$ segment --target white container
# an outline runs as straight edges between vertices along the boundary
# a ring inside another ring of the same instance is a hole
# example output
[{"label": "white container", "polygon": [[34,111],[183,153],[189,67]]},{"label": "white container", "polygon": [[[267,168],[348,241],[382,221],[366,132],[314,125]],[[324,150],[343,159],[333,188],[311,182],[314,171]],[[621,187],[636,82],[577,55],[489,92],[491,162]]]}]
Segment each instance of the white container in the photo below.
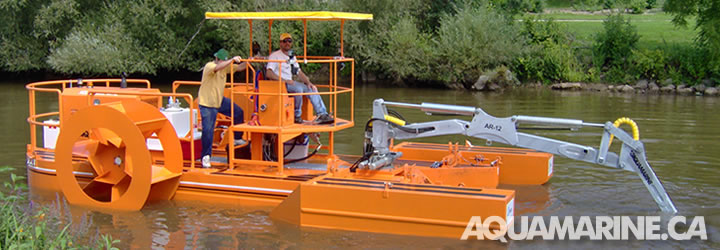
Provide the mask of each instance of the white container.
[{"label": "white container", "polygon": [[[166,109],[161,109],[161,111],[173,126],[176,131],[178,137],[183,137],[187,135],[190,130],[190,118],[189,116],[190,112],[190,108],[168,108]],[[192,120],[197,121],[198,110],[194,110]],[[198,127],[197,122],[193,127]]]},{"label": "white container", "polygon": [[60,129],[59,125],[59,121],[51,119],[52,120],[49,120],[43,121],[43,123],[56,125],[54,126],[44,126],[43,129],[43,144],[44,148],[53,149],[55,149],[57,139],[59,135]]}]

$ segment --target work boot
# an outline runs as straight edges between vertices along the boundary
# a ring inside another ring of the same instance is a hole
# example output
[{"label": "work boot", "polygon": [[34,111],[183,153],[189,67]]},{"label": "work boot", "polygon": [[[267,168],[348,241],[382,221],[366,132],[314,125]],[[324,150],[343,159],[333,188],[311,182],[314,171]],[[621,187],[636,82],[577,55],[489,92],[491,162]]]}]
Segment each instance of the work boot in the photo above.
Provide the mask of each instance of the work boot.
[{"label": "work boot", "polygon": [[210,159],[210,155],[206,155],[204,156],[203,156],[201,161],[203,169],[204,168],[210,168],[211,166]]},{"label": "work boot", "polygon": [[295,117],[294,119],[294,123],[299,124],[305,123],[304,122],[304,120],[300,117]]},{"label": "work boot", "polygon": [[329,124],[335,122],[334,117],[326,113],[327,114],[322,114],[317,117],[316,122],[316,123],[321,124]]}]

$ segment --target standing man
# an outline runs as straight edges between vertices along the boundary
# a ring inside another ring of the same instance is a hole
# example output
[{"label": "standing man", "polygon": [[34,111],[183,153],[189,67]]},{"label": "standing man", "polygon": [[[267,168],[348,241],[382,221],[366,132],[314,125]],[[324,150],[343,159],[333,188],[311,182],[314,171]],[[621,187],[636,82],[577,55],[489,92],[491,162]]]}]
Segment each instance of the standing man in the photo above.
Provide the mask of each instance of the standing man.
[{"label": "standing man", "polygon": [[[300,69],[297,61],[290,62],[291,58],[290,54],[293,40],[290,34],[283,32],[280,36],[280,49],[270,54],[268,60],[279,60],[288,61],[288,63],[283,63],[271,62],[267,64],[267,68],[266,77],[271,80],[279,80],[278,74],[282,75],[282,80],[286,85],[288,93],[314,93],[318,92],[316,87]],[[324,103],[322,99],[319,95],[307,95],[317,115],[316,122],[320,124],[334,123],[334,118],[328,114]],[[301,114],[301,109],[303,100],[302,96],[294,96],[295,114],[295,123],[302,123]],[[293,75],[297,75],[300,81],[293,81]]]},{"label": "standing man", "polygon": [[[239,55],[229,59],[229,52],[224,49],[220,49],[214,55],[215,59],[204,66],[201,84],[198,94],[198,100],[200,112],[202,120],[202,134],[201,138],[202,146],[202,165],[205,169],[211,167],[210,158],[212,151],[212,144],[215,124],[218,112],[231,117],[231,102],[229,98],[223,96],[227,75],[232,73],[230,65],[234,62],[240,64],[234,69],[239,70],[245,70],[245,62],[240,63],[241,58]],[[234,108],[234,124],[242,124],[244,120],[243,110],[235,103]],[[246,143],[242,138],[242,133],[235,133],[234,138],[234,145],[241,145]]]}]

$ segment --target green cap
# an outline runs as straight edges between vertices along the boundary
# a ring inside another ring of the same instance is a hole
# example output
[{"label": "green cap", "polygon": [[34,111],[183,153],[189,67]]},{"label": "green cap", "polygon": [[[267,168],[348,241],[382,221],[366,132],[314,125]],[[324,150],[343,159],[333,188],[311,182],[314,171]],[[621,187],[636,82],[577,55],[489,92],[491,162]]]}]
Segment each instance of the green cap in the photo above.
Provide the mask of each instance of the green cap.
[{"label": "green cap", "polygon": [[214,55],[217,58],[221,60],[228,60],[229,56],[229,54],[227,50],[221,48],[221,49],[217,51]]}]

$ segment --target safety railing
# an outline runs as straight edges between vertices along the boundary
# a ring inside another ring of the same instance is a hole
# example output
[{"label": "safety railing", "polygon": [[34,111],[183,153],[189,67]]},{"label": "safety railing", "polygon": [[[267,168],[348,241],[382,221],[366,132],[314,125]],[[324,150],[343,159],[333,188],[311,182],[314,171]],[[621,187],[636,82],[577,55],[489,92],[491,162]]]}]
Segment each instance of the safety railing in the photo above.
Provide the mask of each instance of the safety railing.
[{"label": "safety railing", "polygon": [[[41,149],[37,147],[37,126],[56,126],[62,130],[64,115],[62,111],[63,105],[62,92],[67,88],[75,88],[82,87],[86,92],[87,104],[91,105],[94,96],[100,94],[155,97],[162,99],[169,98],[181,98],[188,103],[193,103],[194,99],[192,95],[183,93],[172,93],[129,91],[121,89],[103,88],[93,88],[96,87],[114,87],[118,84],[144,85],[148,90],[152,86],[148,80],[140,79],[75,79],[71,80],[63,80],[36,82],[26,85],[29,95],[29,114],[27,121],[30,125],[30,147],[28,150],[35,156],[36,151]],[[43,92],[56,93],[58,102],[58,111],[47,112],[38,114],[36,108],[36,96],[37,92]],[[190,160],[191,168],[194,168],[195,162],[193,135],[195,126],[193,116],[197,111],[190,105],[189,121],[190,131],[184,136],[178,138],[182,141],[188,141],[190,148]],[[39,118],[58,116],[59,123],[48,123],[40,122]],[[51,151],[55,150],[43,148],[42,150]],[[162,106],[162,102],[158,104]]]},{"label": "safety railing", "polygon": [[[245,72],[246,76],[244,82],[236,82],[233,73],[225,87],[231,87],[231,95],[234,97],[238,95],[255,96],[279,96],[288,97],[312,95],[328,96],[328,102],[326,106],[329,112],[334,113],[336,120],[328,127],[341,129],[350,127],[354,125],[354,75],[355,63],[353,58],[325,56],[297,56],[297,62],[301,64],[328,64],[328,79],[326,84],[315,84],[319,91],[315,93],[290,93],[284,92],[278,87],[276,92],[270,93],[256,91],[256,81],[255,76],[256,70],[251,64],[261,64],[264,68],[267,63],[278,63],[280,69],[283,64],[289,62],[282,60],[270,60],[262,58],[256,58],[242,59],[246,66]],[[248,131],[248,127],[238,128],[231,117],[229,121],[232,125],[229,129],[230,135],[234,132],[256,132],[261,131],[265,133],[281,134],[285,132],[291,133],[300,132],[329,132],[329,145],[321,147],[330,155],[334,155],[334,133],[326,128],[267,126],[256,126],[259,130]],[[280,176],[283,172],[283,154],[279,152],[277,162],[239,159],[234,159],[234,150],[230,150],[229,155],[231,160],[229,160],[230,169],[234,169],[235,163],[244,164],[274,166],[278,167]],[[338,95],[350,94],[349,118],[343,119],[338,111]],[[349,64],[350,69],[349,86],[339,86],[340,72],[339,67],[341,63]],[[198,86],[202,83],[195,81],[175,81],[172,86],[174,94],[182,85],[191,85]],[[282,106],[282,98],[277,98],[275,105]],[[338,119],[348,121],[338,128]],[[282,119],[282,113],[278,112],[277,122]],[[246,87],[241,92],[235,87]],[[281,84],[282,80],[270,80]],[[233,106],[236,98],[230,98]],[[277,76],[282,79],[282,71]]]}]

